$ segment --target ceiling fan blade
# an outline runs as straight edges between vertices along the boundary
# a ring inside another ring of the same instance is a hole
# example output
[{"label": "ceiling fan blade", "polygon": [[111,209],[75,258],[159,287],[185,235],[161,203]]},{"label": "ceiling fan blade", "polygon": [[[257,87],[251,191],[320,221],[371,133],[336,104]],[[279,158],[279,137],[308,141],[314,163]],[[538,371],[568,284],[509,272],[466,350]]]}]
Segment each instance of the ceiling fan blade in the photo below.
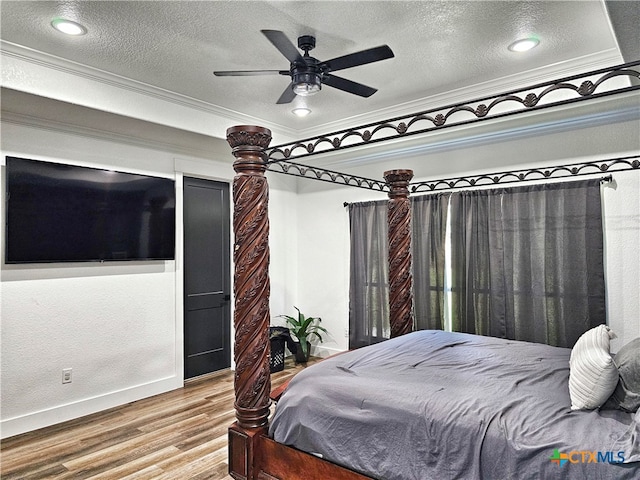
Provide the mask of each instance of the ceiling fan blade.
[{"label": "ceiling fan blade", "polygon": [[324,75],[322,82],[323,84],[357,95],[364,97],[369,97],[375,93],[377,89],[333,75]]},{"label": "ceiling fan blade", "polygon": [[305,63],[304,59],[296,47],[283,32],[274,30],[260,30],[274,46],[288,59],[290,63]]},{"label": "ceiling fan blade", "polygon": [[215,71],[212,73],[216,76],[247,76],[270,75],[290,75],[290,71],[272,70],[252,70],[250,71]]},{"label": "ceiling fan blade", "polygon": [[296,95],[294,91],[293,90],[293,82],[291,82],[283,92],[282,94],[276,103],[277,104],[286,104],[291,102],[295,99]]},{"label": "ceiling fan blade", "polygon": [[329,60],[323,63],[329,67],[330,71],[335,71],[378,61],[394,57],[393,52],[388,45],[381,46],[357,52]]}]

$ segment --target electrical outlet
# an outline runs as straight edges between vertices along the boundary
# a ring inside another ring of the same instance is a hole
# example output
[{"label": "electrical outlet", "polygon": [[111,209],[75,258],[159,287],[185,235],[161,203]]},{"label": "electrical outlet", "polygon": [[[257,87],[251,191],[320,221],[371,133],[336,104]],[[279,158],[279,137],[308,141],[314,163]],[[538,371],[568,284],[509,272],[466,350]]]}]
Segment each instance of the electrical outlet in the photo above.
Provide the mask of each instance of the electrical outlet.
[{"label": "electrical outlet", "polygon": [[72,368],[67,368],[62,370],[62,383],[64,384],[73,382],[72,381]]}]

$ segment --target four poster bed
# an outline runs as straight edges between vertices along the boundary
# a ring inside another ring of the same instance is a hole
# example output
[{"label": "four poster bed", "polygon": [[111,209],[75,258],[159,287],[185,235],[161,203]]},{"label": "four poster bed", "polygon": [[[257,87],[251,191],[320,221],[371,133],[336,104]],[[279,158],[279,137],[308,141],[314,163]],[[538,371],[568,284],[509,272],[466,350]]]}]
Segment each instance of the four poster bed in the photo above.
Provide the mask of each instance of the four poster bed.
[{"label": "four poster bed", "polygon": [[[384,172],[385,182],[351,176],[290,162],[299,148],[300,157],[467,123],[609,95],[626,94],[640,87],[635,85],[599,92],[600,83],[619,76],[640,79],[639,61],[634,63],[530,87],[528,91],[514,92],[361,127],[269,149],[270,131],[258,126],[235,126],[226,131],[235,159],[233,189],[234,211],[235,373],[236,421],[229,429],[229,472],[234,479],[302,479],[313,480],[447,478],[546,478],[558,476],[559,467],[575,478],[637,478],[640,474],[640,415],[618,410],[572,410],[567,387],[571,349],[480,336],[433,331],[413,332],[410,236],[410,169]],[[264,172],[268,170],[388,192],[390,321],[391,340],[326,359],[296,375],[281,398],[270,425],[269,310],[268,186]],[[475,185],[598,172],[640,168],[639,156],[543,169],[475,177],[465,182]],[[580,97],[544,104],[539,100],[558,88],[577,92]],[[459,179],[418,184],[413,190],[457,187]],[[468,112],[476,117],[448,123],[452,113]],[[491,113],[492,107],[515,101],[516,109]],[[432,124],[420,130],[415,126],[425,121]],[[570,82],[582,79],[578,87]]]}]

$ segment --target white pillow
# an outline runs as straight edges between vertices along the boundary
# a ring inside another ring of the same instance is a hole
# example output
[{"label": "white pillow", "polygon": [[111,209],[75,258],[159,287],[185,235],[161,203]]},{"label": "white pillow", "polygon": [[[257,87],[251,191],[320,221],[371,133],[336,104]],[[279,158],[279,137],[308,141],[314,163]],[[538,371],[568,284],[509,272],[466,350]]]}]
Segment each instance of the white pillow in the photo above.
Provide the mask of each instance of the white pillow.
[{"label": "white pillow", "polygon": [[610,354],[610,339],[617,337],[606,325],[599,325],[583,334],[573,347],[570,358],[570,366],[569,389],[571,401],[571,410],[588,409],[595,409],[604,404],[614,391],[619,378],[618,370]]}]

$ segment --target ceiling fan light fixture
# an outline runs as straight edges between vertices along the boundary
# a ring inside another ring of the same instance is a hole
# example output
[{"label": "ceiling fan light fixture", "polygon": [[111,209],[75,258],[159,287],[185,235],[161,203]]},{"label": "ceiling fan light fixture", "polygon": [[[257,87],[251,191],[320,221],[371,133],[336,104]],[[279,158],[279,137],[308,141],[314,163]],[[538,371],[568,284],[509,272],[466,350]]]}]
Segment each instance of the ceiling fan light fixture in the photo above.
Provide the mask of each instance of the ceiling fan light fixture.
[{"label": "ceiling fan light fixture", "polygon": [[309,96],[314,95],[321,90],[320,85],[315,84],[311,83],[300,83],[294,85],[293,90],[297,95],[304,96]]},{"label": "ceiling fan light fixture", "polygon": [[512,43],[508,48],[510,51],[517,52],[525,52],[530,50],[536,47],[540,42],[538,38],[532,37],[528,37],[526,38],[520,39]]},{"label": "ceiling fan light fixture", "polygon": [[305,96],[310,96],[318,93],[321,89],[321,80],[319,75],[315,73],[295,73],[293,79],[293,90],[296,95]]},{"label": "ceiling fan light fixture", "polygon": [[60,32],[68,35],[77,36],[83,35],[87,33],[87,29],[82,25],[76,22],[69,20],[61,18],[54,18],[51,23],[52,27]]},{"label": "ceiling fan light fixture", "polygon": [[304,117],[310,114],[311,112],[312,111],[308,108],[302,107],[297,107],[292,110],[292,113],[299,117]]}]

